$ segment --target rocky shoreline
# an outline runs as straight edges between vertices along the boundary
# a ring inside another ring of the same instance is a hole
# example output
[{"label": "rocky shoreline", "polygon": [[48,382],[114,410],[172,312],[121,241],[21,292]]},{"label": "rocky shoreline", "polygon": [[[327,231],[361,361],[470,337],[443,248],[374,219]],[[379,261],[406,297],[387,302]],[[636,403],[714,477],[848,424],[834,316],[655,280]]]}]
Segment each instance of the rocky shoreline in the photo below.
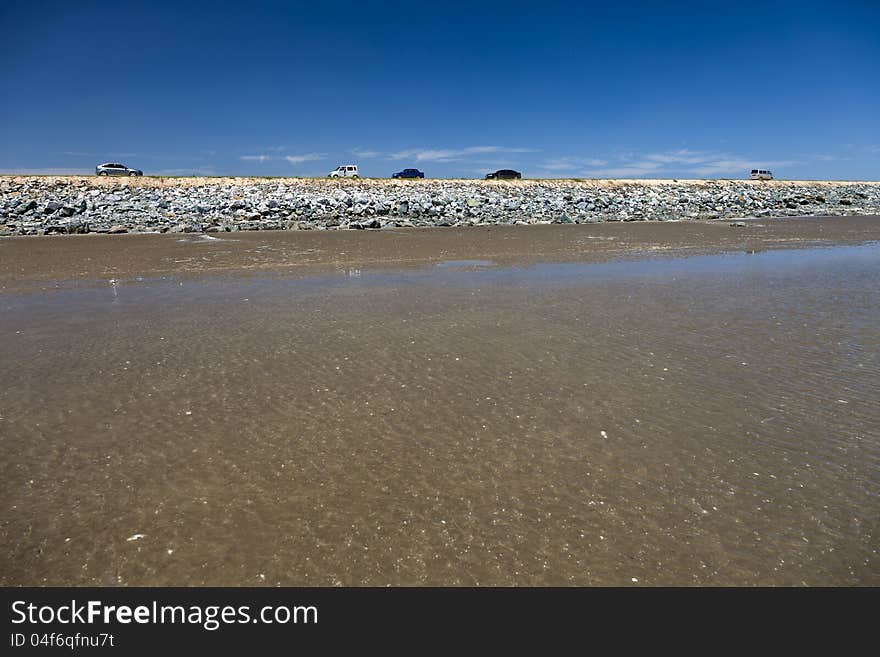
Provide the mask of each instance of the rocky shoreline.
[{"label": "rocky shoreline", "polygon": [[733,219],[740,217],[880,214],[880,182],[695,180],[691,181],[653,180],[535,180],[513,181],[455,180],[351,180],[239,178],[136,178],[124,179],[77,176],[36,177],[0,175],[0,236],[45,234],[211,232],[277,230],[372,229],[417,226],[443,226]]}]

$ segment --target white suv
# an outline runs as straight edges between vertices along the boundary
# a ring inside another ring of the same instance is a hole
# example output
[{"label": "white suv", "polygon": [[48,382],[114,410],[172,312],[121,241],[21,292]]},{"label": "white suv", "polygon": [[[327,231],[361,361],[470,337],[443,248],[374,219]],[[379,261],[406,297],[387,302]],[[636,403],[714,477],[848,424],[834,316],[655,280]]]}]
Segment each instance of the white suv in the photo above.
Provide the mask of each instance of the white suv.
[{"label": "white suv", "polygon": [[359,177],[357,165],[344,165],[338,167],[329,173],[328,177],[334,178],[339,177],[348,177],[357,178]]}]

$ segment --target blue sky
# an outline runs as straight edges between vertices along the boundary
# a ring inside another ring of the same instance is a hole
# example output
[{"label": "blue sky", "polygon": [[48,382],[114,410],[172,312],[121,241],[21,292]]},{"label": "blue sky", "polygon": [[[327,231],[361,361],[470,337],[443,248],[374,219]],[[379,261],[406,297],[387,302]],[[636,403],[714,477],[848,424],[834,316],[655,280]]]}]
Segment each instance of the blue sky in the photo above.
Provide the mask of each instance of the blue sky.
[{"label": "blue sky", "polygon": [[770,168],[781,178],[880,179],[880,1],[792,2],[452,2],[180,2],[35,2],[0,2],[2,97],[0,105],[0,172],[91,172],[100,161],[120,161],[155,175],[323,175],[339,164],[357,163],[365,176],[386,176],[405,167],[419,167],[431,177],[474,177],[499,168],[516,168],[527,177],[743,177],[751,167]]}]

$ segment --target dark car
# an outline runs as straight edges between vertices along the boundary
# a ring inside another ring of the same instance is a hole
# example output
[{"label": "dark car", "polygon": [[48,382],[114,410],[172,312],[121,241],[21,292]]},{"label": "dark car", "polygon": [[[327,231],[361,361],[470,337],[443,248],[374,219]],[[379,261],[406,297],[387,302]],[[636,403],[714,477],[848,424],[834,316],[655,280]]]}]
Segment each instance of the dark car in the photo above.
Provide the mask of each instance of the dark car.
[{"label": "dark car", "polygon": [[424,178],[425,174],[417,169],[412,168],[408,168],[399,172],[393,173],[391,178]]},{"label": "dark car", "polygon": [[486,174],[485,179],[521,179],[522,177],[521,173],[513,170],[499,170],[493,173]]},{"label": "dark car", "polygon": [[113,175],[134,176],[142,176],[143,172],[140,170],[133,169],[119,163],[105,163],[96,167],[96,175],[103,176]]}]

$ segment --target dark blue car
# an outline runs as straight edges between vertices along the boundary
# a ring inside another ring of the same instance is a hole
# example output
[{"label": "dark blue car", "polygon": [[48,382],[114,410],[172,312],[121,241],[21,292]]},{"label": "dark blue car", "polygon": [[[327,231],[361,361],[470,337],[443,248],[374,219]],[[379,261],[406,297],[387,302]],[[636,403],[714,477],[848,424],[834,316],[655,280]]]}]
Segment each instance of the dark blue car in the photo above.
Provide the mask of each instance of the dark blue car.
[{"label": "dark blue car", "polygon": [[398,172],[392,174],[392,178],[424,178],[425,174],[417,169],[412,168],[408,168]]}]

